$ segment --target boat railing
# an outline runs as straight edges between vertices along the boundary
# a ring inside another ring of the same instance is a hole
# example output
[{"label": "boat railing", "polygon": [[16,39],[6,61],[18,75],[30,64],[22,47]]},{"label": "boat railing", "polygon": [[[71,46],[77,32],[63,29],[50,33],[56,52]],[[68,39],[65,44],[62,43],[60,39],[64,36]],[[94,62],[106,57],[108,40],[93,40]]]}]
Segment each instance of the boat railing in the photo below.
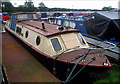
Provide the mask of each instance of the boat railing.
[{"label": "boat railing", "polygon": [[[116,45],[112,43],[106,42],[104,42],[111,45],[109,45],[105,48],[101,47],[100,48],[90,47],[82,47],[78,46],[73,48],[67,49],[59,54],[55,59],[59,59],[57,58],[59,57],[64,53],[70,50],[79,48],[80,49],[88,49],[89,51],[92,50],[102,50],[104,51],[100,53],[100,54],[104,52],[106,50],[112,49],[116,48]],[[89,53],[88,51],[87,55]],[[110,47],[111,46],[113,47]]]},{"label": "boat railing", "polygon": [[[112,43],[108,42],[104,42],[104,43],[109,44],[106,48],[102,47],[98,48],[87,47],[89,48],[84,47],[81,49],[88,49],[92,50],[101,49],[107,50],[116,48],[116,45]],[[110,47],[111,46],[113,47]]]},{"label": "boat railing", "polygon": [[81,46],[75,46],[77,47],[67,49],[60,53],[55,59],[58,59],[59,55],[60,56],[67,51],[78,48]]}]

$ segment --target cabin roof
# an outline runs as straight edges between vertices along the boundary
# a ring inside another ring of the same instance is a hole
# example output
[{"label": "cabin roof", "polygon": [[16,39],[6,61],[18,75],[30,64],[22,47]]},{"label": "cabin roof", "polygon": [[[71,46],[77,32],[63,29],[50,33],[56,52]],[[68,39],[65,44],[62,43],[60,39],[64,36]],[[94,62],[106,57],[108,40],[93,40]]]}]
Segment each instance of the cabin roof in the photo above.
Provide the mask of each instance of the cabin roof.
[{"label": "cabin roof", "polygon": [[18,22],[18,24],[27,28],[34,31],[39,33],[45,36],[49,36],[62,33],[73,32],[78,32],[80,31],[75,29],[71,29],[67,30],[65,29],[62,31],[60,31],[56,28],[60,25],[51,24],[46,22],[44,23],[45,29],[42,29],[42,21],[30,20],[28,21],[22,21]]}]

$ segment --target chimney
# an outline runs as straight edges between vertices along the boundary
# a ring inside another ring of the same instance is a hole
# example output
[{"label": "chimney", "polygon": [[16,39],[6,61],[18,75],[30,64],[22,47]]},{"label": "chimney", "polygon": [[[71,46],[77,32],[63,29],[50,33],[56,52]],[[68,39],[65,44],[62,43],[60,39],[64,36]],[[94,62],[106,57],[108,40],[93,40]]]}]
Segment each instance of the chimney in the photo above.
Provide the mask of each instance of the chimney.
[{"label": "chimney", "polygon": [[43,20],[42,23],[42,29],[45,29],[44,22]]}]

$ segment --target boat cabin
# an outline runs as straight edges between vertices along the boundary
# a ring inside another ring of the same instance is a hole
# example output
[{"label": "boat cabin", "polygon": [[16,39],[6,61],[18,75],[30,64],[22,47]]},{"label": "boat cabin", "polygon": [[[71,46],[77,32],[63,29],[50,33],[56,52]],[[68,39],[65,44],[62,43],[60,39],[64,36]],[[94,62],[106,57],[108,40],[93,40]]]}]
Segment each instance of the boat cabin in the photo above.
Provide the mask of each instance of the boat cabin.
[{"label": "boat cabin", "polygon": [[[35,13],[27,13],[29,14],[19,13],[21,14],[16,14],[12,15],[12,17],[11,21],[8,21],[5,27],[10,30],[10,31],[16,35],[21,39],[27,43],[27,44],[36,49],[40,50],[40,52],[44,53],[50,56],[54,56],[59,54],[64,51],[68,49],[74,48],[78,46],[81,47],[89,47],[87,43],[83,37],[79,32],[78,30],[74,29],[67,29],[67,27],[55,25],[49,23],[36,20],[37,19]],[[14,21],[15,23],[12,22]]]}]

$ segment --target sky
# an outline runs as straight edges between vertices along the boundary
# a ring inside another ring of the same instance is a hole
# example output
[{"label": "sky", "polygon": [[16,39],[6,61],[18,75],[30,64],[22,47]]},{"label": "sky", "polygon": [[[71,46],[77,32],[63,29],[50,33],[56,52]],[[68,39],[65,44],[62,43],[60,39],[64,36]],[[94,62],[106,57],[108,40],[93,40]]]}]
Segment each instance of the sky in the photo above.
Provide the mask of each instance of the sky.
[{"label": "sky", "polygon": [[[45,5],[46,6],[49,8],[56,8],[54,7],[59,8],[63,8],[78,9],[102,9],[104,7],[112,6],[112,8],[118,8],[118,3],[120,0],[32,0],[32,2],[33,2],[35,7],[38,7],[40,2],[43,2]],[[27,0],[10,0],[11,3],[16,7],[20,5],[24,5],[24,2]]]}]

